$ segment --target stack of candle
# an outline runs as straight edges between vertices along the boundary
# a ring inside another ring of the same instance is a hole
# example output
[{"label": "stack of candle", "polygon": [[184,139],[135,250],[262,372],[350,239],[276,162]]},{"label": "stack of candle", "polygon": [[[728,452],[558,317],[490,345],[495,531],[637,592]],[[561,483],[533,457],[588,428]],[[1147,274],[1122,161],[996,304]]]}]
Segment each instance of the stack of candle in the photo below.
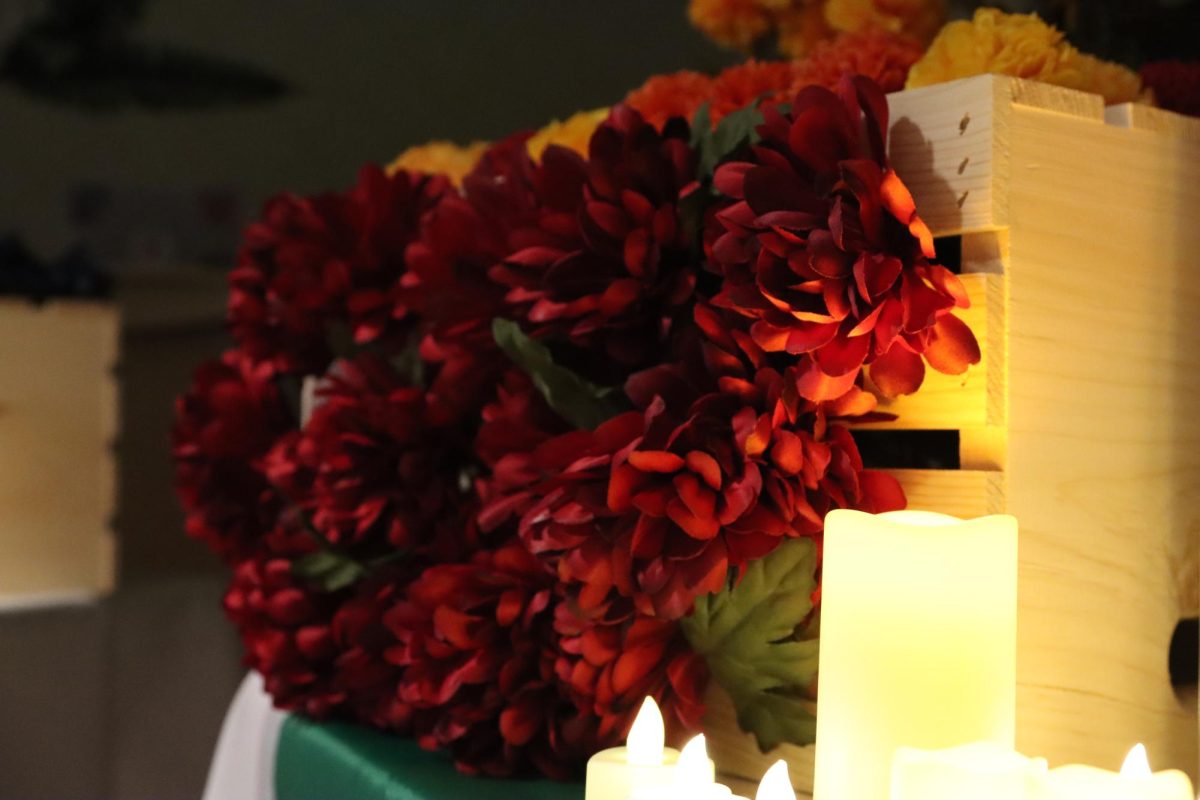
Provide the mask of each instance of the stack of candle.
[{"label": "stack of candle", "polygon": [[[625,747],[611,748],[594,755],[588,762],[584,800],[743,800],[747,799],[732,794],[732,789],[715,781],[715,766],[708,756],[704,735],[698,735],[680,751],[665,747],[664,726],[660,710],[652,698],[647,697],[630,730]],[[764,776],[754,800],[796,800],[785,762],[779,760]]]},{"label": "stack of candle", "polygon": [[[933,800],[1195,800],[1189,777],[1176,770],[1152,773],[1143,746],[1134,747],[1119,773],[1074,764],[1050,770],[1044,759],[1028,759],[1014,751],[1015,711],[1017,527],[1013,517],[997,516],[964,522],[944,515],[912,511],[875,515],[839,510],[828,515],[825,527],[816,767],[816,800],[883,800]],[[664,747],[664,726],[658,707],[648,697],[631,730],[626,747],[602,751],[589,761],[585,800],[735,800],[730,789],[717,783],[701,735],[680,752]],[[784,761],[763,775],[755,800],[796,800]]]}]

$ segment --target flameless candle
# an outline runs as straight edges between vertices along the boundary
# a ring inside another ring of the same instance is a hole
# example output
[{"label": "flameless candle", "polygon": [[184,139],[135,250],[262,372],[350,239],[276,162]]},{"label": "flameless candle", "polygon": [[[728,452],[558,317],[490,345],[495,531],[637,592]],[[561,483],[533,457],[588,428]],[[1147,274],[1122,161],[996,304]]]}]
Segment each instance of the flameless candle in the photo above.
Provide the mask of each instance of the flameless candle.
[{"label": "flameless candle", "polygon": [[796,800],[796,796],[791,783],[786,762],[779,759],[767,771],[761,780],[755,796],[755,800]]},{"label": "flameless candle", "polygon": [[995,516],[966,521],[931,512],[905,511],[874,515],[848,510],[835,510],[826,517],[822,574],[815,794],[817,800],[880,800],[888,795],[893,756],[901,745],[935,750],[975,741],[988,741],[1010,750],[1014,747],[1016,638],[1017,524],[1012,516]]},{"label": "flameless candle", "polygon": [[674,766],[680,755],[679,751],[664,746],[665,734],[662,715],[654,699],[647,696],[630,730],[625,747],[611,748],[596,754],[588,761],[586,773],[585,800],[627,800],[636,793],[651,789],[671,787],[674,777]]},{"label": "flameless candle", "polygon": [[988,742],[981,742],[940,750],[927,750],[905,747],[898,748],[892,767],[891,800],[1019,800],[1032,796],[1047,775],[1047,762],[1043,759],[1029,759],[1011,750]]},{"label": "flameless candle", "polygon": [[1177,770],[1169,770],[1152,773],[1145,749],[1140,743],[1130,751],[1119,773],[1084,765],[1068,765],[1051,770],[1046,779],[1044,800],[1194,800],[1192,785],[1186,774]]}]

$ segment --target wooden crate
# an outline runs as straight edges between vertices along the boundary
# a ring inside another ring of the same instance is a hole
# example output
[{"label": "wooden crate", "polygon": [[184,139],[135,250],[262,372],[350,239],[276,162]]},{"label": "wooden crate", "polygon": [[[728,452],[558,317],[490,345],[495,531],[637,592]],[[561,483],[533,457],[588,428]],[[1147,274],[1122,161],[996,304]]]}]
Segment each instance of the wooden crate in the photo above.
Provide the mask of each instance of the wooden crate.
[{"label": "wooden crate", "polygon": [[117,384],[113,373],[118,347],[118,317],[113,305],[98,302],[55,301],[39,307],[22,300],[0,300],[0,364],[5,365],[0,383],[0,608],[80,600],[107,592],[114,582],[115,549],[111,526],[115,493],[113,449],[117,416]]},{"label": "wooden crate", "polygon": [[[959,431],[960,471],[897,471],[913,506],[968,517],[1000,512],[1014,514],[1020,521],[1017,728],[1019,750],[1057,763],[1082,762],[1115,768],[1133,742],[1145,742],[1156,767],[1198,772],[1196,696],[1174,691],[1168,673],[1168,648],[1177,623],[1200,612],[1200,122],[1142,106],[1104,107],[1101,97],[999,76],[982,76],[891,95],[891,159],[916,198],[919,211],[938,237],[961,236],[963,277],[973,302],[966,317],[982,343],[983,361],[963,377],[930,373],[920,393],[890,404],[900,419],[883,427]],[[729,775],[756,778],[777,756],[790,759],[797,788],[811,790],[813,748],[784,747],[766,756],[737,727],[727,699],[715,691],[707,727],[717,767]]]}]

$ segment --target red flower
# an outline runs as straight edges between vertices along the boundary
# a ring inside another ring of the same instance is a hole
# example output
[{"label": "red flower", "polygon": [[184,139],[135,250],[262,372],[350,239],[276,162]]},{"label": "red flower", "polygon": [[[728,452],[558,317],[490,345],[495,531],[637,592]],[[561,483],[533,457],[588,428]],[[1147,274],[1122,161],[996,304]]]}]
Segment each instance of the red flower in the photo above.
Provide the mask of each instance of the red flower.
[{"label": "red flower", "polygon": [[260,672],[277,707],[319,717],[351,717],[378,727],[407,731],[413,711],[394,695],[400,671],[383,657],[383,650],[395,642],[381,623],[384,611],[395,602],[395,576],[374,576],[352,590],[328,593],[312,588],[294,574],[293,561],[313,550],[314,542],[297,529],[297,521],[289,515],[258,552],[237,565],[223,603],[227,614],[237,627],[242,640],[245,665]]},{"label": "red flower", "polygon": [[713,94],[713,82],[710,77],[694,71],[681,71],[675,73],[651,77],[640,87],[630,92],[625,99],[625,103],[640,114],[645,121],[661,131],[670,119],[678,117],[690,122],[701,105],[711,99]]},{"label": "red flower", "polygon": [[594,748],[594,730],[561,695],[554,672],[557,638],[553,630],[554,580],[516,541],[493,551],[478,551],[469,563],[445,564],[430,567],[407,588],[404,600],[387,612],[385,622],[399,643],[389,650],[389,659],[404,668],[397,695],[405,703],[426,713],[417,740],[428,749],[446,748],[455,754],[460,771],[505,776],[535,770],[556,777],[573,777]]},{"label": "red flower", "polygon": [[1170,60],[1144,64],[1138,72],[1147,87],[1153,90],[1156,103],[1159,107],[1191,116],[1200,116],[1200,61],[1184,62],[1176,60]]},{"label": "red flower", "polygon": [[838,397],[855,383],[861,366],[870,364],[871,378],[889,396],[914,392],[923,381],[925,361],[940,371],[957,375],[980,358],[974,334],[950,312],[969,303],[958,277],[931,261],[934,254],[931,232],[916,213],[911,194],[886,161],[887,104],[879,88],[864,77],[842,82],[837,94],[819,86],[802,89],[787,112],[766,105],[760,140],[749,160],[722,164],[715,173],[715,187],[729,199],[711,216],[705,239],[712,268],[725,278],[713,304],[742,315],[755,342],[766,351],[802,356],[799,391],[814,402]]},{"label": "red flower", "polygon": [[[545,560],[565,583],[577,586],[579,606],[586,612],[625,597],[639,613],[672,621],[689,613],[696,597],[725,587],[730,570],[767,554],[785,537],[818,535],[828,510],[844,507],[878,510],[904,505],[896,482],[864,471],[854,443],[843,427],[827,425],[827,409],[801,401],[781,375],[762,369],[752,382],[730,378],[722,382],[726,391],[703,395],[678,413],[656,396],[645,411],[624,414],[592,431],[578,431],[550,439],[528,454],[513,454],[496,464],[479,522],[486,529],[495,528],[513,515],[520,516],[519,534],[531,551]],[[662,376],[651,372],[630,390],[634,397],[673,393],[668,386],[653,386]]]},{"label": "red flower", "polygon": [[623,741],[645,697],[653,696],[663,712],[669,741],[678,742],[700,729],[704,710],[704,696],[709,677],[704,659],[692,651],[676,623],[637,614],[622,614],[609,607],[584,613],[571,603],[561,603],[555,611],[555,625],[561,640],[561,653],[556,663],[556,673],[577,706],[596,718],[596,736],[603,747]]},{"label": "red flower", "polygon": [[239,351],[231,351],[197,369],[189,392],[176,400],[176,419],[172,432],[172,453],[175,463],[177,492],[186,514],[186,531],[204,542],[224,559],[236,559],[250,551],[261,536],[273,526],[278,503],[261,470],[261,459],[274,440],[290,425],[288,414],[274,381],[274,372],[269,364],[254,362]]},{"label": "red flower", "polygon": [[665,337],[691,297],[695,279],[686,234],[678,220],[676,201],[682,188],[693,181],[694,157],[684,123],[659,133],[630,108],[618,105],[592,137],[587,163],[566,148],[548,147],[531,178],[531,190],[539,203],[537,223],[515,229],[509,237],[515,248],[492,273],[493,278],[509,287],[508,299],[527,331],[536,338],[562,338],[596,356],[580,358],[581,364],[607,366],[596,379],[626,375],[629,369],[656,363]]},{"label": "red flower", "polygon": [[800,89],[807,85],[819,85],[835,91],[844,75],[861,75],[877,83],[883,91],[888,93],[903,90],[910,67],[924,55],[924,49],[918,41],[880,29],[872,29],[861,32],[841,34],[835,39],[818,42],[806,57],[795,63],[795,88]]},{"label": "red flower", "polygon": [[349,191],[304,198],[283,194],[268,202],[262,220],[247,227],[236,267],[230,274],[229,323],[238,342],[255,358],[271,360],[280,370],[317,373],[323,370],[331,356],[328,340],[330,323],[347,323],[358,343],[374,342],[398,334],[391,295],[405,268],[405,249],[416,235],[420,218],[451,185],[444,177],[417,175],[399,171],[388,177],[377,166],[364,167],[357,185]]},{"label": "red flower", "polygon": [[320,535],[337,546],[364,547],[374,553],[396,549],[450,557],[460,552],[469,538],[469,496],[458,475],[470,463],[469,444],[462,441],[463,433],[443,419],[440,409],[431,405],[422,389],[406,385],[383,360],[361,355],[357,360],[336,362],[318,390],[318,405],[300,435],[283,439],[269,459],[272,481],[306,512]]}]

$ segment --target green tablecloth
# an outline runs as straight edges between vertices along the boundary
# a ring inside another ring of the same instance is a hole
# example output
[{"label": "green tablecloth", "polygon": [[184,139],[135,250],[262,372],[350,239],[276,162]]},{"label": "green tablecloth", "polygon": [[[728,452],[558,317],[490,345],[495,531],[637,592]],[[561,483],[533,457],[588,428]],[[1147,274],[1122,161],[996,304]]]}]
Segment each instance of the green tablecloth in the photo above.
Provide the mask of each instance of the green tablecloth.
[{"label": "green tablecloth", "polygon": [[283,724],[278,748],[275,771],[276,800],[582,800],[583,785],[540,780],[507,781],[468,777],[457,772],[447,755],[423,751],[412,741],[345,724],[317,723],[291,715]]}]

